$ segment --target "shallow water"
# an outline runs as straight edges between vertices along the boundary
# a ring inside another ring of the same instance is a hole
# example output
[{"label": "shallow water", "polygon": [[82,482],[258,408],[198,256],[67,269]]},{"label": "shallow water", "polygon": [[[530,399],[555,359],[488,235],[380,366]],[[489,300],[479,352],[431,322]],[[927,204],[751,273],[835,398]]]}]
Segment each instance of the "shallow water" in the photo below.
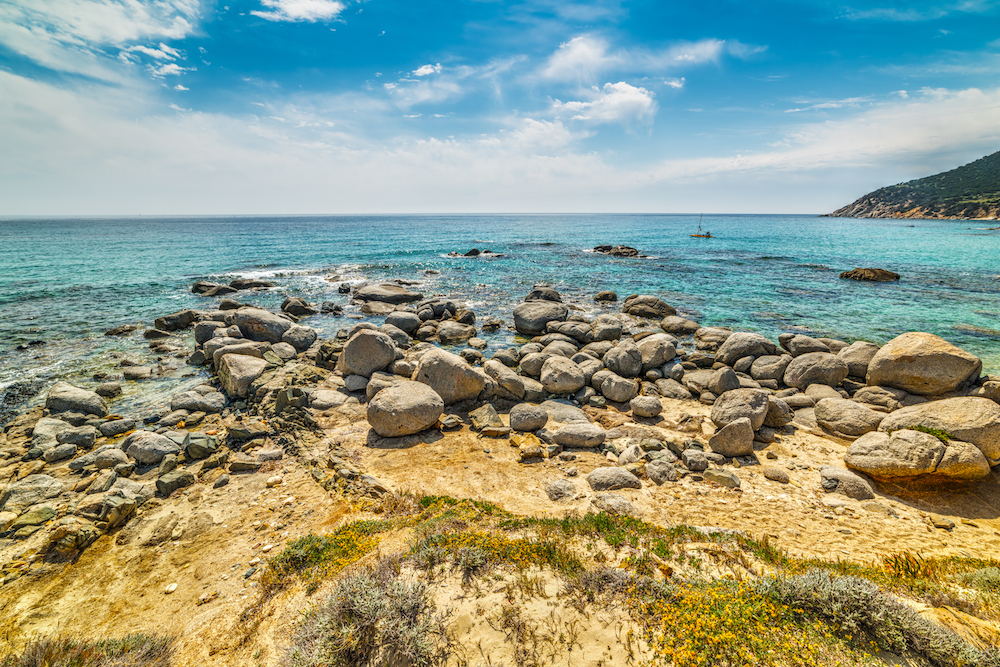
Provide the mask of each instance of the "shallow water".
[{"label": "shallow water", "polygon": [[[773,338],[786,331],[881,343],[907,330],[931,331],[983,358],[987,372],[1000,372],[1000,235],[982,223],[962,221],[859,220],[792,216],[705,216],[702,226],[717,238],[691,239],[699,218],[688,215],[566,215],[450,216],[221,217],[0,220],[0,390],[19,378],[68,379],[84,383],[96,370],[114,368],[116,352],[145,362],[149,352],[140,332],[121,340],[103,337],[103,331],[126,322],[149,326],[155,317],[188,307],[209,308],[219,301],[191,295],[189,286],[198,279],[228,281],[236,277],[262,276],[279,284],[275,289],[235,295],[240,300],[274,308],[289,294],[348,306],[348,298],[337,291],[338,282],[392,279],[417,280],[421,292],[465,300],[480,318],[493,314],[510,323],[510,310],[538,281],[551,284],[584,309],[593,310],[592,294],[607,289],[626,294],[653,292],[699,322],[757,331]],[[903,275],[899,283],[875,284],[839,280],[840,271],[860,266],[885,268]],[[650,256],[644,259],[618,259],[587,252],[597,244],[627,244]],[[355,321],[318,315],[305,322],[328,335]],[[447,258],[448,251],[464,252],[474,246],[504,254],[494,258]],[[510,330],[491,336],[492,343],[512,342]],[[47,343],[21,352],[14,348],[35,339]],[[160,381],[162,394],[174,390],[178,379]]]}]

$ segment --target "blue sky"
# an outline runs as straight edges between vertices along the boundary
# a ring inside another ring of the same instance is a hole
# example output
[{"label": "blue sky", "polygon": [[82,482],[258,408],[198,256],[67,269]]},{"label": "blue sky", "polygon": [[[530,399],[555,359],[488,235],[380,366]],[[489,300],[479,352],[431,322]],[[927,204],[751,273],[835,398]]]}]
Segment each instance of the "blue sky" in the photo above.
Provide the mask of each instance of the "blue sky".
[{"label": "blue sky", "polygon": [[385,0],[3,0],[0,17],[0,214],[122,214],[579,211],[584,212],[827,212],[875,188],[951,168],[1000,149],[1000,0],[945,2],[656,2],[529,0],[468,0],[409,2]]}]

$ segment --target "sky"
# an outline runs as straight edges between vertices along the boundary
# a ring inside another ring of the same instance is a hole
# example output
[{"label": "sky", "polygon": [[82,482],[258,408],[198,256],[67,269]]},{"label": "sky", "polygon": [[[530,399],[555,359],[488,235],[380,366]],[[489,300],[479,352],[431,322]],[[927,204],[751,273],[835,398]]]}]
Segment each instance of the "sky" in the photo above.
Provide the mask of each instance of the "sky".
[{"label": "sky", "polygon": [[807,0],[736,2],[513,0],[0,0],[0,215],[120,215],[516,212],[826,213],[882,186],[944,171],[1000,150],[1000,0],[929,2]]}]

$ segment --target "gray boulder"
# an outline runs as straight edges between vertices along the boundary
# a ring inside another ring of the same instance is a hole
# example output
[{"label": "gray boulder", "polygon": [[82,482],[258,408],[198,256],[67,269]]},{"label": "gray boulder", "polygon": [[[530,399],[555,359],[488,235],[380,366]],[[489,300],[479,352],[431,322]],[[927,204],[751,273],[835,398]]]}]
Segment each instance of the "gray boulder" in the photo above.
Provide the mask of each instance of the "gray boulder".
[{"label": "gray boulder", "polygon": [[349,339],[340,355],[338,362],[338,367],[345,376],[353,374],[366,377],[370,377],[374,372],[384,370],[396,360],[396,348],[391,337],[378,331],[368,329],[364,329],[359,331]]},{"label": "gray boulder", "polygon": [[435,348],[424,353],[421,357],[413,376],[413,380],[427,385],[437,393],[446,405],[466,400],[477,398],[486,386],[487,375],[471,367],[460,356]]},{"label": "gray boulder", "polygon": [[800,334],[798,334],[783,342],[783,346],[793,357],[797,357],[807,353],[818,352],[830,353],[831,351],[828,345],[816,339]]},{"label": "gray boulder", "polygon": [[30,507],[61,494],[64,489],[63,484],[51,476],[40,474],[33,474],[25,477],[8,485],[0,494],[0,511],[7,511],[20,514]]},{"label": "gray boulder", "polygon": [[65,430],[57,434],[56,439],[58,443],[71,445],[77,447],[82,447],[88,450],[95,445],[99,432],[93,425],[84,425],[77,427]]},{"label": "gray boulder", "polygon": [[844,457],[845,463],[848,467],[865,473],[876,479],[891,481],[910,478],[942,478],[948,480],[973,481],[985,478],[990,474],[990,467],[986,458],[978,448],[970,443],[954,440],[945,443],[937,437],[926,433],[904,429],[892,433],[870,432],[857,439],[850,447]]},{"label": "gray boulder", "polygon": [[127,437],[122,444],[122,448],[128,456],[143,465],[158,465],[165,456],[172,454],[176,455],[181,451],[181,447],[174,441],[162,435],[146,431],[135,431]]},{"label": "gray boulder", "polygon": [[666,317],[676,315],[676,310],[668,304],[656,297],[651,295],[630,295],[624,300],[622,308],[623,312],[634,317],[661,320]]},{"label": "gray boulder", "polygon": [[519,403],[511,408],[509,414],[509,422],[512,430],[522,432],[532,432],[544,428],[549,419],[549,413],[539,406],[528,403]]},{"label": "gray boulder", "polygon": [[869,385],[889,386],[899,388],[911,393],[926,396],[935,396],[955,390],[965,382],[977,379],[982,369],[982,360],[932,334],[921,332],[910,332],[902,334],[885,345],[873,356],[869,364],[866,378]]},{"label": "gray boulder", "polygon": [[846,469],[833,466],[824,466],[819,469],[822,487],[827,493],[835,492],[857,500],[866,500],[874,498],[874,493],[869,482],[857,474]]},{"label": "gray boulder", "polygon": [[840,350],[836,355],[849,365],[849,376],[860,378],[866,378],[869,365],[872,359],[879,350],[879,346],[865,341],[858,341]]},{"label": "gray boulder", "polygon": [[220,392],[214,391],[207,393],[202,393],[194,391],[187,391],[176,394],[171,398],[170,407],[171,411],[186,410],[190,412],[204,412],[208,414],[221,413],[225,408],[226,400],[225,395]]},{"label": "gray boulder", "polygon": [[455,321],[445,321],[440,323],[437,329],[437,336],[440,343],[444,345],[451,345],[467,341],[476,335],[477,331],[473,326]]},{"label": "gray boulder", "polygon": [[743,417],[749,418],[753,431],[758,430],[763,424],[768,411],[769,403],[769,394],[762,390],[746,388],[731,390],[718,397],[712,407],[711,418],[717,427],[723,427]]},{"label": "gray boulder", "polygon": [[409,290],[399,285],[391,284],[383,284],[379,285],[368,285],[356,290],[352,296],[355,300],[366,301],[372,301],[397,305],[421,300],[424,296],[420,293]]},{"label": "gray boulder", "polygon": [[794,413],[790,405],[784,400],[772,395],[768,397],[768,407],[763,424],[766,427],[773,429],[782,429],[794,420]]},{"label": "gray boulder", "polygon": [[735,371],[731,368],[727,366],[714,371],[710,377],[707,386],[707,390],[719,396],[729,391],[740,388],[740,380]]},{"label": "gray boulder", "polygon": [[857,437],[877,430],[885,415],[879,412],[874,411],[860,403],[837,397],[839,398],[823,398],[816,403],[815,412],[817,423],[822,427],[838,435],[850,437]]},{"label": "gray boulder", "polygon": [[296,350],[300,352],[307,350],[317,339],[318,335],[315,328],[294,324],[281,336],[281,342],[291,345]]},{"label": "gray boulder", "polygon": [[47,462],[55,462],[74,457],[77,451],[77,446],[73,444],[62,444],[50,448],[45,451],[42,458]]},{"label": "gray boulder", "polygon": [[31,447],[45,450],[58,445],[58,435],[73,428],[70,424],[61,420],[48,417],[43,417],[35,424],[32,434]]},{"label": "gray boulder", "polygon": [[538,405],[541,409],[545,410],[553,421],[564,423],[590,423],[589,419],[584,411],[567,401],[561,400],[547,400]]},{"label": "gray boulder", "polygon": [[419,382],[401,380],[394,385],[382,390],[372,398],[367,407],[367,418],[369,423],[379,436],[386,437],[398,437],[418,433],[435,425],[443,412],[445,404],[441,397],[429,385]]},{"label": "gray boulder", "polygon": [[568,314],[568,307],[563,304],[546,300],[536,300],[520,304],[513,309],[515,328],[519,333],[531,336],[543,334],[549,322],[556,321],[565,321]]},{"label": "gray boulder", "polygon": [[70,412],[95,415],[103,417],[109,415],[106,401],[95,392],[76,387],[65,382],[57,382],[49,391],[45,406],[51,413]]},{"label": "gray boulder", "polygon": [[705,481],[713,482],[727,488],[735,488],[737,489],[741,487],[741,480],[736,474],[730,471],[721,469],[714,468],[712,469],[706,469],[703,474]]},{"label": "gray boulder", "polygon": [[548,482],[545,487],[546,494],[550,500],[554,502],[571,499],[576,496],[576,488],[573,483],[566,479],[559,479]]},{"label": "gray boulder", "polygon": [[281,342],[283,336],[292,326],[293,322],[286,318],[266,310],[250,307],[243,307],[236,310],[232,316],[232,323],[238,327],[244,338],[253,341],[259,341],[271,343]]},{"label": "gray boulder", "polygon": [[621,337],[623,330],[622,322],[615,316],[608,314],[602,314],[595,318],[591,325],[594,342],[605,342],[617,340]]},{"label": "gray boulder", "polygon": [[852,398],[856,401],[870,405],[882,407],[891,412],[907,406],[927,402],[924,397],[915,397],[903,390],[892,387],[866,386],[858,390]]},{"label": "gray boulder", "polygon": [[585,385],[585,377],[581,368],[575,363],[569,359],[561,356],[550,356],[542,365],[539,378],[545,390],[551,394],[562,395],[573,394]]},{"label": "gray boulder", "polygon": [[661,367],[676,357],[676,339],[666,334],[653,334],[640,339],[637,344],[641,357],[641,368],[642,372]]},{"label": "gray boulder", "polygon": [[244,398],[248,396],[251,384],[262,375],[269,363],[264,360],[254,357],[237,354],[227,354],[222,356],[218,364],[218,374],[221,386],[232,397]]},{"label": "gray boulder", "polygon": [[617,494],[605,493],[607,494],[598,494],[590,500],[594,508],[601,512],[613,515],[622,516],[629,516],[637,519],[640,515],[639,511],[625,498]]},{"label": "gray boulder", "polygon": [[750,419],[746,417],[741,417],[730,422],[709,439],[709,447],[715,452],[729,458],[753,455],[754,428],[753,430]]},{"label": "gray boulder", "polygon": [[590,448],[599,447],[605,441],[605,432],[599,425],[588,423],[571,423],[561,428],[553,434],[553,441],[563,447],[584,448]]},{"label": "gray boulder", "polygon": [[633,339],[627,338],[605,354],[603,360],[605,367],[612,372],[624,378],[636,378],[642,373],[643,367],[642,353]]},{"label": "gray boulder", "polygon": [[681,400],[687,400],[691,398],[691,392],[679,382],[673,379],[667,378],[663,378],[655,381],[655,386],[662,397]]},{"label": "gray boulder", "polygon": [[[611,401],[621,403],[626,403],[630,401],[638,395],[638,385],[636,380],[624,378],[608,370],[608,374],[601,383],[599,391],[606,398]],[[604,371],[595,374],[595,379]]]},{"label": "gray boulder", "polygon": [[594,470],[588,474],[586,478],[588,483],[594,491],[603,491],[627,488],[639,489],[642,487],[641,482],[636,476],[624,468],[616,467],[602,467]]},{"label": "gray boulder", "polygon": [[662,330],[669,334],[684,336],[694,334],[700,328],[699,324],[691,320],[676,315],[666,317],[661,321],[660,326]]},{"label": "gray boulder", "polygon": [[401,330],[409,336],[413,336],[420,327],[421,321],[417,314],[409,311],[394,311],[387,316],[385,320],[385,324],[390,324]]},{"label": "gray boulder", "polygon": [[487,375],[493,379],[498,385],[518,399],[523,399],[525,390],[523,379],[508,366],[495,359],[491,359],[483,364],[483,368]]},{"label": "gray boulder", "polygon": [[630,409],[635,417],[646,418],[654,418],[662,412],[662,405],[659,399],[654,396],[637,396],[629,402]]},{"label": "gray boulder", "polygon": [[743,357],[757,357],[774,354],[776,350],[776,345],[760,334],[748,332],[736,332],[728,336],[718,349],[716,356],[716,361],[731,366]]},{"label": "gray boulder", "polygon": [[823,384],[836,387],[848,376],[848,367],[846,363],[835,355],[822,352],[813,352],[804,354],[793,359],[789,364],[784,375],[784,383],[790,387],[804,389],[811,384]]},{"label": "gray boulder", "polygon": [[658,459],[649,462],[646,466],[646,476],[657,485],[661,485],[666,482],[676,482],[679,478],[676,470],[672,463],[662,459]]},{"label": "gray boulder", "polygon": [[765,355],[756,358],[752,364],[749,373],[754,380],[772,380],[779,381],[783,380],[786,369],[793,359],[791,355]]},{"label": "gray boulder", "polygon": [[980,449],[986,457],[991,466],[1000,464],[1000,405],[988,399],[979,397],[960,397],[937,401],[933,401],[900,409],[890,414],[883,419],[879,427],[879,431],[888,432],[920,426],[941,430],[958,440],[971,443]]}]

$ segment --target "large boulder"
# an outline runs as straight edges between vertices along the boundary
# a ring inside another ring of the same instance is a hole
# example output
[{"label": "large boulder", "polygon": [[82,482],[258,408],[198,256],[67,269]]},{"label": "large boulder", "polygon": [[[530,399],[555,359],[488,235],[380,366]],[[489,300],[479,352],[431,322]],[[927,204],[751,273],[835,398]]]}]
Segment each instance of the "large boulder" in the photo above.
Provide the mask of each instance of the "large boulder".
[{"label": "large boulder", "polygon": [[708,444],[712,451],[730,458],[735,457],[749,456],[753,454],[754,429],[752,427],[750,419],[746,417],[741,417],[727,424],[711,437]]},{"label": "large boulder", "polygon": [[181,453],[181,447],[171,439],[156,433],[145,431],[135,431],[122,442],[122,448],[128,456],[143,465],[158,465],[166,455]]},{"label": "large boulder", "polygon": [[362,287],[353,294],[353,298],[362,301],[372,301],[398,305],[421,300],[424,296],[420,293],[409,290],[399,285],[391,284],[383,284],[379,285],[370,285]]},{"label": "large boulder", "polygon": [[889,481],[909,478],[946,479],[951,480],[972,481],[984,478],[990,474],[990,467],[985,455],[973,444],[952,439],[946,443],[934,435],[917,431],[904,429],[890,433],[870,432],[857,439],[849,448],[844,458],[847,467],[866,473],[876,479]]},{"label": "large boulder", "polygon": [[477,332],[474,326],[451,320],[441,322],[436,330],[436,334],[441,344],[446,345],[451,345],[466,341],[475,336]]},{"label": "large boulder", "polygon": [[925,398],[908,394],[903,390],[891,387],[865,386],[858,390],[853,396],[853,400],[870,405],[880,406],[891,412],[907,406],[927,402]]},{"label": "large boulder", "polygon": [[829,346],[821,341],[811,337],[799,334],[783,340],[782,345],[793,357],[797,357],[807,353],[818,352],[831,352]]},{"label": "large boulder", "polygon": [[377,393],[369,403],[367,409],[367,417],[368,421],[377,434],[384,437],[398,437],[417,433],[434,426],[443,412],[445,402],[431,387],[424,383],[403,380]]},{"label": "large boulder", "polygon": [[666,334],[652,334],[639,340],[637,346],[641,355],[641,364],[643,372],[660,367],[676,357],[676,339]]},{"label": "large boulder", "polygon": [[626,314],[636,317],[660,320],[668,316],[676,315],[676,310],[671,306],[655,296],[649,295],[630,295],[623,301],[622,311]]},{"label": "large boulder", "polygon": [[565,321],[568,315],[568,307],[561,303],[547,300],[534,300],[520,304],[513,309],[513,313],[515,328],[519,333],[530,336],[535,336],[544,333],[549,322],[558,321]]},{"label": "large boulder", "polygon": [[185,391],[174,395],[171,399],[170,406],[171,411],[184,410],[191,412],[204,412],[210,414],[219,413],[224,410],[226,402],[226,398],[221,392],[213,391],[205,393],[201,393],[197,391]]},{"label": "large boulder", "polygon": [[784,383],[789,386],[803,390],[811,384],[822,384],[834,387],[838,386],[848,375],[849,370],[847,363],[831,353],[821,352],[812,352],[794,358],[787,367],[784,376]]},{"label": "large boulder", "polygon": [[254,341],[273,343],[281,342],[283,336],[292,326],[293,322],[286,318],[263,309],[248,307],[243,307],[236,310],[232,316],[232,321],[240,330],[244,338]]},{"label": "large boulder", "polygon": [[396,360],[396,348],[391,337],[384,333],[369,329],[361,329],[347,341],[338,361],[338,368],[343,372],[344,376],[355,375],[370,377],[374,372],[384,370]]},{"label": "large boulder", "polygon": [[518,399],[524,398],[525,388],[523,378],[506,365],[494,359],[491,359],[483,364],[484,371],[503,389]]},{"label": "large boulder", "polygon": [[633,339],[627,337],[604,355],[603,361],[606,368],[612,372],[624,378],[634,378],[639,376],[643,369],[643,363],[642,352]]},{"label": "large boulder", "polygon": [[586,479],[591,487],[595,491],[602,491],[629,488],[638,489],[642,487],[641,481],[635,475],[624,468],[616,467],[602,467],[594,470],[588,474]]},{"label": "large boulder", "polygon": [[819,470],[823,490],[829,493],[838,493],[857,500],[866,500],[874,498],[874,493],[868,481],[856,473],[846,469],[835,466],[821,466]]},{"label": "large boulder", "polygon": [[817,423],[822,427],[842,436],[857,437],[877,430],[885,415],[873,410],[858,402],[841,398],[823,398],[816,403],[815,412]]},{"label": "large boulder", "polygon": [[774,354],[777,348],[775,344],[760,334],[748,332],[736,332],[726,338],[719,348],[716,354],[716,361],[731,366],[743,357],[757,357]]},{"label": "large boulder", "polygon": [[301,352],[307,350],[317,339],[318,335],[316,330],[311,327],[297,325],[293,324],[283,335],[281,341],[292,346],[296,351]]},{"label": "large boulder", "polygon": [[982,369],[982,360],[932,334],[921,332],[909,332],[901,335],[886,344],[872,357],[867,370],[867,384],[894,387],[919,395],[934,396],[953,391],[967,381],[977,379]]},{"label": "large boulder", "polygon": [[58,444],[58,436],[62,433],[71,430],[72,426],[68,423],[59,419],[47,417],[43,417],[35,423],[32,433],[31,447],[46,450]]},{"label": "large boulder", "polygon": [[478,397],[485,387],[487,375],[473,368],[460,356],[436,348],[427,351],[422,355],[413,375],[413,380],[428,385],[441,397],[446,405]]},{"label": "large boulder", "polygon": [[750,375],[755,380],[772,380],[779,381],[783,380],[786,369],[793,359],[791,355],[783,354],[785,355],[766,355],[757,357],[753,362],[750,369]]},{"label": "large boulder", "polygon": [[701,327],[697,322],[678,316],[667,316],[661,321],[660,326],[666,333],[677,335],[689,335],[694,334]]},{"label": "large boulder", "polygon": [[605,431],[598,424],[584,423],[571,423],[554,432],[552,437],[554,442],[564,447],[581,448],[591,448],[598,447],[605,442]]},{"label": "large boulder", "polygon": [[[599,390],[602,395],[608,400],[620,403],[626,403],[630,401],[638,395],[638,384],[637,380],[622,377],[615,373],[608,371],[601,383]],[[596,378],[606,371],[601,371],[595,375]]]},{"label": "large boulder", "polygon": [[869,342],[863,341],[857,341],[837,352],[837,356],[848,364],[849,371],[849,375],[853,377],[862,378],[866,377],[869,365],[872,359],[879,350],[879,346]]},{"label": "large boulder", "polygon": [[979,397],[958,397],[901,408],[885,417],[878,428],[883,432],[888,432],[920,426],[943,431],[958,440],[971,443],[981,450],[991,465],[1000,465],[1000,405],[988,399]]},{"label": "large boulder", "polygon": [[769,394],[763,390],[748,388],[742,388],[729,391],[718,397],[712,407],[711,418],[717,427],[723,427],[741,418],[745,417],[750,420],[753,431],[758,430],[763,424],[768,411],[769,403]]},{"label": "large boulder", "polygon": [[769,394],[768,401],[768,409],[763,424],[765,426],[774,429],[782,429],[794,420],[794,413],[790,405],[785,400]]},{"label": "large boulder", "polygon": [[19,514],[30,507],[62,493],[64,487],[62,483],[50,476],[42,474],[33,474],[14,482],[6,487],[0,494],[0,511],[13,512]]},{"label": "large boulder", "polygon": [[196,310],[186,309],[175,313],[158,318],[154,322],[154,327],[159,330],[166,331],[175,331],[185,329],[198,320],[201,314]]},{"label": "large boulder", "polygon": [[547,411],[539,406],[528,403],[520,403],[510,408],[509,417],[510,428],[515,431],[524,432],[532,432],[544,428],[549,419],[549,415]]},{"label": "large boulder", "polygon": [[398,328],[410,336],[413,336],[420,327],[421,321],[417,314],[409,311],[393,311],[385,318],[385,324],[390,324]]},{"label": "large boulder", "polygon": [[104,399],[96,393],[69,384],[65,382],[57,382],[49,391],[45,406],[51,413],[70,412],[95,415],[103,417],[108,415],[108,408]]},{"label": "large boulder", "polygon": [[267,361],[254,357],[238,354],[226,354],[221,357],[218,364],[218,374],[221,386],[232,397],[244,398],[248,396],[251,384],[262,375],[268,365]]},{"label": "large boulder", "polygon": [[576,363],[563,356],[551,356],[543,363],[540,373],[540,380],[546,392],[559,395],[573,394],[585,385],[585,377],[583,371]]}]

